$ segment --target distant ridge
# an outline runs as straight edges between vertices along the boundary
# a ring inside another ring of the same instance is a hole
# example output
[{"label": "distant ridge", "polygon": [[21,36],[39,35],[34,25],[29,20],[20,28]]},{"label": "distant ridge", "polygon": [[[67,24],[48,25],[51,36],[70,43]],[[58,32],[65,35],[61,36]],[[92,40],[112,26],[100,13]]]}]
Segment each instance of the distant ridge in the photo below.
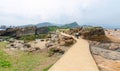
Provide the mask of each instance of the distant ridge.
[{"label": "distant ridge", "polygon": [[74,28],[79,27],[78,23],[77,22],[73,22],[73,23],[66,24],[60,27],[65,28]]},{"label": "distant ridge", "polygon": [[39,23],[35,26],[40,27],[44,27],[55,26],[54,24],[47,22],[42,22],[44,23]]},{"label": "distant ridge", "polygon": [[20,28],[25,27],[35,26],[38,27],[49,27],[54,26],[64,28],[73,28],[80,27],[77,22],[75,22],[63,25],[59,25],[48,22],[42,22],[44,23],[39,23],[35,25],[31,24],[18,26],[16,27],[22,27]]}]

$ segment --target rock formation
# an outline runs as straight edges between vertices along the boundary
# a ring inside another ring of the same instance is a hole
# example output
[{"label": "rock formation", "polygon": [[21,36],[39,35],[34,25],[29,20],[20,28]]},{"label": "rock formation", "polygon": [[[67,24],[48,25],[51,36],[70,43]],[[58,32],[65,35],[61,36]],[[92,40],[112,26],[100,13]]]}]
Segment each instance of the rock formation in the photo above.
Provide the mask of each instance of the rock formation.
[{"label": "rock formation", "polygon": [[40,34],[48,33],[49,31],[50,30],[46,27],[43,27],[39,28],[32,26],[32,27],[18,28],[8,28],[5,30],[1,30],[0,32],[0,36],[9,36],[18,37],[26,35]]},{"label": "rock formation", "polygon": [[105,35],[104,29],[101,27],[82,27],[78,28],[70,29],[70,30],[66,32],[71,35],[75,35],[75,33],[79,33],[82,38],[90,40],[101,41],[110,41]]},{"label": "rock formation", "polygon": [[57,54],[57,55],[60,54],[61,55],[62,54],[70,48],[66,48],[69,46],[69,47],[75,43],[75,41],[72,37],[68,37],[64,36],[59,33],[54,33],[56,34],[51,34],[51,37],[49,42],[47,44],[46,42],[46,47],[48,50],[49,56],[51,56]]},{"label": "rock formation", "polygon": [[104,43],[104,42],[91,41],[89,42],[90,44],[91,52],[94,57],[95,60],[97,64],[100,69],[100,71],[119,71],[120,69],[120,44],[118,43],[112,42],[108,42]]}]

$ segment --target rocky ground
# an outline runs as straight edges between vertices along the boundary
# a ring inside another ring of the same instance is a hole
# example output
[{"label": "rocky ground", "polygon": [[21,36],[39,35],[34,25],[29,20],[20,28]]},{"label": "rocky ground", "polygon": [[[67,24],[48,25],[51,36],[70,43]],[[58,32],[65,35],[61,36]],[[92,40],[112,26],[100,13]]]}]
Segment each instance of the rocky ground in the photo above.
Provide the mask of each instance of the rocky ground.
[{"label": "rocky ground", "polygon": [[[89,41],[91,50],[91,54],[92,53],[95,60],[97,64],[100,69],[100,71],[120,71],[120,41],[119,37],[120,35],[120,31],[118,30],[105,30],[105,32],[104,33],[104,29],[100,27],[94,27],[96,28],[91,27],[87,28],[79,28],[71,29],[65,32],[71,35],[74,35],[78,31],[81,36],[81,37]],[[61,33],[52,33],[54,34],[50,34],[50,37],[45,39],[37,39],[31,42],[26,42],[22,40],[12,39],[14,38],[8,39],[6,42],[6,39],[0,38],[0,41],[4,42],[3,41],[8,43],[7,47],[4,51],[8,53],[8,54],[12,54],[13,52],[11,51],[17,50],[24,51],[29,53],[38,52],[43,52],[47,53],[49,57],[61,56],[62,55],[76,42],[72,37],[68,37],[61,35],[59,34]],[[58,60],[56,58],[54,62],[51,62],[53,63]],[[40,67],[37,69],[41,71]],[[53,59],[54,61],[54,58]],[[49,65],[49,62],[48,63]],[[43,65],[44,67],[44,64]]]},{"label": "rocky ground", "polygon": [[12,38],[11,38],[4,42],[6,42],[9,44],[6,46],[8,51],[8,49],[11,50],[19,50],[27,52],[36,52],[47,51],[50,57],[51,56],[55,54],[60,55],[58,54],[65,54],[63,53],[69,49],[71,45],[75,43],[75,40],[71,37],[62,36],[60,33],[53,33],[55,34],[50,34],[50,37],[45,39],[37,39],[33,41],[27,42],[23,41],[25,40],[20,40]]},{"label": "rocky ground", "polygon": [[[38,56],[36,55],[39,62],[39,57],[45,56],[44,57],[47,59],[45,60],[40,61],[41,64],[35,68],[33,68],[34,70],[32,71],[43,71],[43,69],[48,67],[53,64],[67,51],[76,41],[71,37],[62,36],[60,33],[52,33],[49,38],[42,39],[38,39],[28,42],[23,41],[25,40],[19,40],[14,38],[10,38],[6,40],[6,39],[1,38],[2,41],[0,42],[4,42],[8,44],[7,45],[5,48],[1,49],[6,53],[11,56],[19,56],[16,54],[20,52],[21,54],[22,52],[26,54],[28,54],[28,56],[35,54],[39,54],[38,55],[40,54],[40,56]],[[19,61],[18,63],[20,63]],[[31,59],[32,61],[32,58]],[[27,63],[26,64],[27,66]]]},{"label": "rocky ground", "polygon": [[91,41],[89,42],[90,44],[91,51],[95,60],[98,65],[98,66],[100,69],[100,71],[120,71],[120,43],[119,42],[120,40],[118,40],[120,37],[119,38],[120,34],[118,37],[119,31],[111,30],[113,31],[109,30],[108,30],[105,32],[107,37],[112,41],[110,42],[103,42]]}]

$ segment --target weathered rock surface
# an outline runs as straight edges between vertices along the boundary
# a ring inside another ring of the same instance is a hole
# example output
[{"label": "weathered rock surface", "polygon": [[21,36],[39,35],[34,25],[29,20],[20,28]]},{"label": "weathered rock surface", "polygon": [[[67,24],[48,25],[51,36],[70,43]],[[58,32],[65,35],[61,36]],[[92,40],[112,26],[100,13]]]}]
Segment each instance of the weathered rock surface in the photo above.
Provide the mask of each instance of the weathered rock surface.
[{"label": "weathered rock surface", "polygon": [[62,36],[59,40],[58,43],[63,46],[69,46],[75,43],[75,40],[71,37]]},{"label": "weathered rock surface", "polygon": [[101,71],[120,71],[120,44],[119,43],[111,42],[107,42],[103,43],[105,42],[90,41],[89,42],[91,46],[90,49],[91,47],[91,51],[98,66],[100,70]]},{"label": "weathered rock surface", "polygon": [[[40,51],[41,50],[40,47],[35,47],[35,42],[34,44],[23,42],[25,41],[13,39],[9,39],[8,42],[9,43],[6,47],[8,48],[6,49],[14,50],[18,50],[30,52]],[[33,45],[34,45],[34,46],[33,47]]]},{"label": "weathered rock surface", "polygon": [[84,37],[85,38],[89,38],[87,39],[96,37],[100,36],[105,35],[104,29],[101,27],[92,27],[90,28],[85,28],[83,29],[83,33],[81,33]]},{"label": "weathered rock surface", "polygon": [[92,55],[93,55],[96,62],[100,70],[101,71],[120,71],[120,52],[115,51],[102,48],[98,47],[91,47],[91,49]]},{"label": "weathered rock surface", "polygon": [[97,47],[91,47],[91,52],[96,55],[99,55],[107,59],[116,60],[120,60],[120,52],[118,52],[114,51],[101,48]]},{"label": "weathered rock surface", "polygon": [[46,47],[50,47],[56,45],[64,46],[68,46],[74,44],[75,42],[75,40],[71,37],[61,36],[63,35],[57,34],[52,34],[50,40],[51,41],[46,44]]},{"label": "weathered rock surface", "polygon": [[60,55],[64,53],[65,51],[69,49],[68,47],[67,49],[67,46],[71,47],[69,46],[72,45],[76,42],[75,41],[72,37],[68,37],[64,36],[59,33],[54,33],[56,34],[51,34],[51,38],[50,38],[48,43],[46,43],[46,47],[48,50],[49,56],[56,55],[56,54],[59,55],[60,53]]},{"label": "weathered rock surface", "polygon": [[50,47],[48,51],[49,55],[47,56],[51,56],[57,54],[61,55],[64,54],[65,51],[61,48],[53,47],[51,47],[51,49]]},{"label": "weathered rock surface", "polygon": [[9,43],[7,46],[7,48],[12,49],[24,50],[28,50],[26,49],[31,48],[31,45],[27,43],[23,42],[25,41],[19,40],[11,39],[8,41]]},{"label": "weathered rock surface", "polygon": [[96,62],[100,70],[101,71],[120,71],[120,60],[110,60],[98,55],[93,55]]},{"label": "weathered rock surface", "polygon": [[106,42],[107,43],[93,41],[90,41],[91,46],[102,48],[115,51],[119,51],[120,47],[120,44],[118,43],[113,43],[115,42],[111,43],[113,42],[108,43]]},{"label": "weathered rock surface", "polygon": [[39,34],[48,33],[49,31],[48,27],[43,27],[39,28],[32,26],[32,27],[18,28],[8,28],[5,30],[1,30],[0,32],[0,36],[9,36],[18,37],[22,36],[27,35]]},{"label": "weathered rock surface", "polygon": [[76,34],[74,33],[79,33],[82,37],[82,38],[90,40],[102,41],[106,41],[104,40],[108,41],[109,40],[105,35],[104,29],[101,27],[80,27],[82,28],[78,28],[70,29],[67,33],[71,35],[71,34],[74,35]]}]

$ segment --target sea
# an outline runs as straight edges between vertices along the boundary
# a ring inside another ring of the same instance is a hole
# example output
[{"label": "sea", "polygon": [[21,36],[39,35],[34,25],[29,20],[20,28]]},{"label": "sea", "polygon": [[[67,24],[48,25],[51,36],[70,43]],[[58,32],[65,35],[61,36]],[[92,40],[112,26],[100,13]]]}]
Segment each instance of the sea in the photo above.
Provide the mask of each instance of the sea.
[{"label": "sea", "polygon": [[6,30],[4,29],[0,29],[1,30]]}]

